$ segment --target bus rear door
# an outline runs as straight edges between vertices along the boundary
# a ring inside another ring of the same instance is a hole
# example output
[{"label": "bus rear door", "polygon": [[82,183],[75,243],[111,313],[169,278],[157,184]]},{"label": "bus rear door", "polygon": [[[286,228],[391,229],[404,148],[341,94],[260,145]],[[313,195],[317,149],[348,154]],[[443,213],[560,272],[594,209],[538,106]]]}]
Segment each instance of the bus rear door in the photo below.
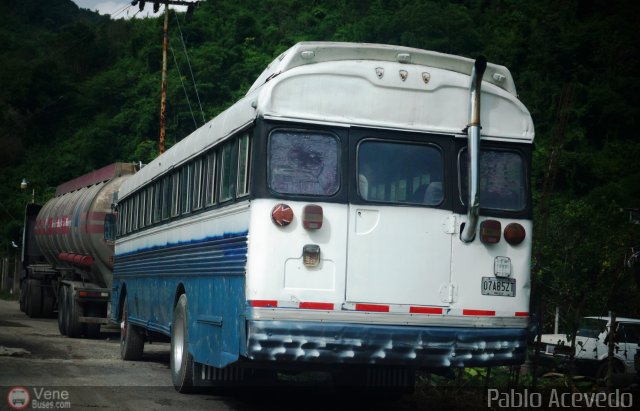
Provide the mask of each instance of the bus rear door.
[{"label": "bus rear door", "polygon": [[436,141],[426,142],[422,139],[397,140],[364,137],[358,141],[355,151],[358,204],[350,204],[349,217],[346,299],[348,303],[424,306],[447,306],[449,299],[451,237],[449,224],[452,220],[452,211],[440,208],[445,201],[443,186],[444,166],[444,150]]}]

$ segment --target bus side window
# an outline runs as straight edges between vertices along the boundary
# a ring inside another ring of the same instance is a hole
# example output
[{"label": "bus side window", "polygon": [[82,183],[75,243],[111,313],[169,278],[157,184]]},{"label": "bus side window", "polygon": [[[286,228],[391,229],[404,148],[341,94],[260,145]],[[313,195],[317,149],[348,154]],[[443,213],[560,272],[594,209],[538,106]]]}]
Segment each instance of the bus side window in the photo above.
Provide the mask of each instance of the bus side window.
[{"label": "bus side window", "polygon": [[220,186],[220,201],[222,202],[233,199],[235,188],[235,179],[233,155],[234,142],[232,141],[223,145],[221,152]]},{"label": "bus side window", "polygon": [[205,158],[203,170],[203,189],[204,193],[205,205],[208,206],[215,204],[216,200],[216,196],[215,196],[217,184],[216,183],[216,158],[217,151],[211,151]]},{"label": "bus side window", "polygon": [[201,157],[194,162],[193,181],[192,207],[193,211],[201,209],[203,204],[202,188],[203,184],[203,158]]},{"label": "bus side window", "polygon": [[239,138],[238,153],[237,189],[237,196],[240,197],[249,194],[249,172],[250,162],[249,158],[250,152],[250,142],[249,135],[245,134]]},{"label": "bus side window", "polygon": [[180,209],[179,207],[180,203],[180,175],[182,174],[176,171],[171,176],[171,217],[175,217],[175,216],[179,215]]}]

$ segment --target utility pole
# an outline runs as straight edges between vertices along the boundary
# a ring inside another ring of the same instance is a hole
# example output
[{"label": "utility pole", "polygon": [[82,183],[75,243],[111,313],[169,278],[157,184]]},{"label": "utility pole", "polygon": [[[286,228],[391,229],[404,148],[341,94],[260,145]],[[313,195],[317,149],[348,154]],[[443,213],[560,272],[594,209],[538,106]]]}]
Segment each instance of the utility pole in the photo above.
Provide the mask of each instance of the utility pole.
[{"label": "utility pole", "polygon": [[132,6],[138,5],[141,12],[144,8],[146,3],[153,3],[154,12],[158,12],[160,4],[164,5],[163,43],[162,79],[161,92],[160,123],[159,148],[159,154],[163,154],[165,150],[166,120],[166,97],[167,83],[166,79],[167,67],[167,45],[168,41],[167,37],[168,29],[168,9],[169,5],[188,6],[187,13],[189,15],[201,0],[193,1],[171,0],[154,0],[150,1],[138,0],[133,0],[131,3]]},{"label": "utility pole", "polygon": [[161,100],[160,123],[159,152],[159,154],[163,154],[165,150],[165,137],[166,115],[166,91],[167,85],[166,81],[167,61],[167,43],[168,21],[168,4],[166,1],[165,4],[163,34],[163,51],[162,74]]}]

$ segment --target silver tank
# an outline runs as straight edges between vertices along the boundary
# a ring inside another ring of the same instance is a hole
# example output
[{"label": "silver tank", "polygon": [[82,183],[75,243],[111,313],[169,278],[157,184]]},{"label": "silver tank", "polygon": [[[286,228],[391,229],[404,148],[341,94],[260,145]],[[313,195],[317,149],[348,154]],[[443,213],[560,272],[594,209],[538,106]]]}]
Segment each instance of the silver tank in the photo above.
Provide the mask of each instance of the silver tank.
[{"label": "silver tank", "polygon": [[56,196],[45,204],[38,214],[35,229],[35,238],[40,249],[49,263],[55,268],[60,269],[69,268],[81,272],[85,280],[106,288],[111,287],[114,246],[113,241],[106,240],[104,236],[104,221],[107,214],[112,213],[111,206],[114,194],[125,180],[136,171],[135,165],[126,163],[115,163],[60,185],[56,191]]}]

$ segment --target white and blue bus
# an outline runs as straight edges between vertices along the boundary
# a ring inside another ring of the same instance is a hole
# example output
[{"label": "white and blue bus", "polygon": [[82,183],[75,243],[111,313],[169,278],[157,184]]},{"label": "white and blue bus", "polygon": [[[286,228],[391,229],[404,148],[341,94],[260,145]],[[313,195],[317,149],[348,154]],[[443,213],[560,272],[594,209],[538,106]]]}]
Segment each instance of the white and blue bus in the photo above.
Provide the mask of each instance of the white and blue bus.
[{"label": "white and blue bus", "polygon": [[381,384],[410,383],[416,369],[520,364],[525,357],[529,308],[532,217],[530,174],[534,130],[530,114],[518,99],[511,74],[505,67],[467,58],[404,47],[370,44],[301,42],[276,58],[254,83],[245,97],[168,150],[122,184],[117,197],[118,222],[113,283],[112,320],[121,325],[121,356],[127,361],[142,357],[144,342],[162,336],[171,340],[171,377],[178,392],[199,385],[241,380],[257,370],[326,370],[345,380]]}]

